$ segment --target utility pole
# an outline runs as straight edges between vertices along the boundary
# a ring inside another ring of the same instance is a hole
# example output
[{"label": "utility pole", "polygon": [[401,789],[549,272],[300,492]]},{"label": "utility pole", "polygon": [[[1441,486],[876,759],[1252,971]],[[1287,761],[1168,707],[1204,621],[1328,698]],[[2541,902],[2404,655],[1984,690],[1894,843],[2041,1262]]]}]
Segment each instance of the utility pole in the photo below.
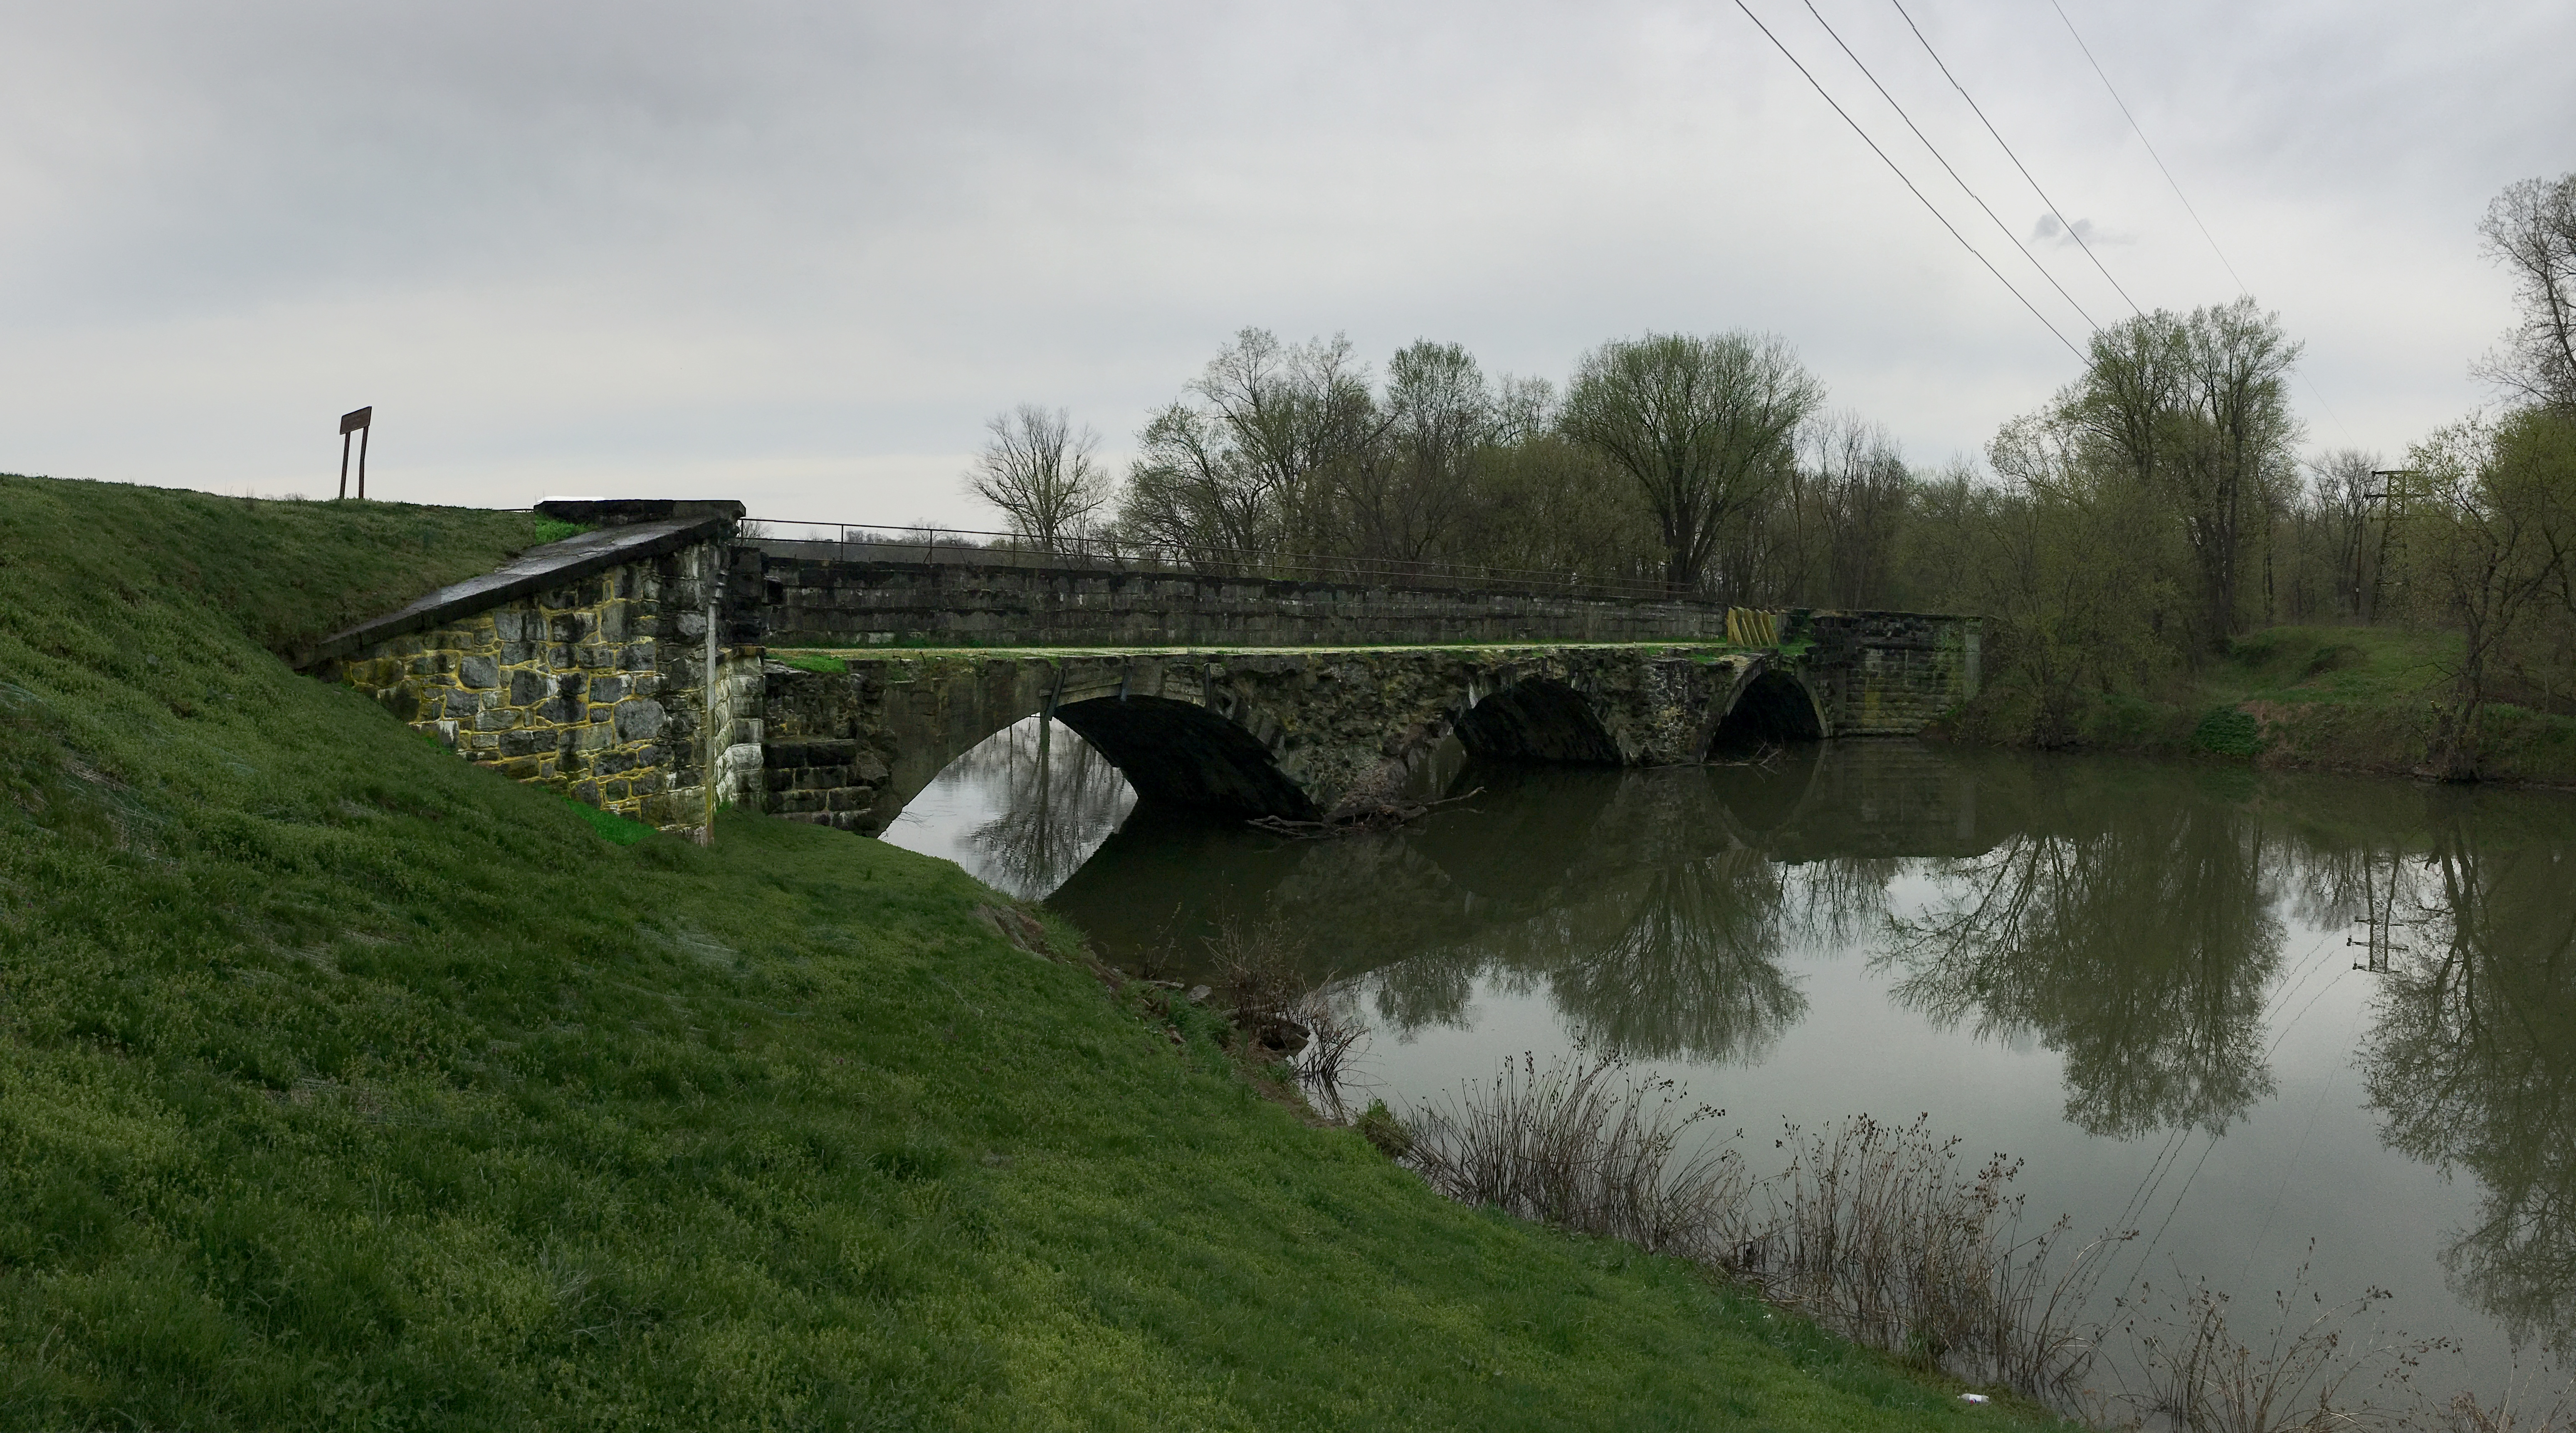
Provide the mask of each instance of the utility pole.
[{"label": "utility pole", "polygon": [[358,498],[363,501],[365,496],[366,448],[371,426],[372,405],[345,413],[340,419],[339,433],[344,438],[338,497],[345,499],[348,495],[350,436],[353,432],[357,435],[358,469]]},{"label": "utility pole", "polygon": [[2375,499],[2380,509],[2382,529],[2376,558],[2367,593],[2367,607],[2362,616],[2364,625],[2375,623],[2379,614],[2380,596],[2385,580],[2393,532],[2403,513],[2403,491],[2400,479],[2415,475],[2416,470],[2374,470],[2370,476],[2381,483]]}]

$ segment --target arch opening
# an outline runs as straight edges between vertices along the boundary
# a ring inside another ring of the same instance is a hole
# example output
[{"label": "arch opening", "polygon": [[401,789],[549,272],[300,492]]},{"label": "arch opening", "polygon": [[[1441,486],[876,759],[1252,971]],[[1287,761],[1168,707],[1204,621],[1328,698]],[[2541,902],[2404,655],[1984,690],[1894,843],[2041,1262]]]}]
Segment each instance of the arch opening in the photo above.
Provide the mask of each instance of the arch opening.
[{"label": "arch opening", "polygon": [[1098,697],[1061,706],[1055,716],[1116,767],[1144,800],[1251,815],[1275,815],[1293,819],[1314,819],[1318,813],[1308,794],[1279,770],[1266,746],[1239,725],[1192,703],[1157,696]]},{"label": "arch opening", "polygon": [[999,729],[947,763],[886,822],[878,836],[890,844],[953,861],[989,885],[1024,899],[1043,899],[1064,883],[1121,825],[1137,801],[1133,787],[1102,754],[1061,723],[1034,714]]},{"label": "arch opening", "polygon": [[1583,697],[1568,685],[1549,679],[1532,679],[1515,683],[1482,699],[1456,718],[1455,733],[1471,757],[1484,760],[1597,765],[1622,765],[1620,748]]},{"label": "arch opening", "polygon": [[1764,749],[1822,740],[1825,734],[1816,705],[1805,688],[1794,676],[1776,670],[1763,672],[1743,690],[1711,735],[1707,756],[1719,759],[1738,758]]}]

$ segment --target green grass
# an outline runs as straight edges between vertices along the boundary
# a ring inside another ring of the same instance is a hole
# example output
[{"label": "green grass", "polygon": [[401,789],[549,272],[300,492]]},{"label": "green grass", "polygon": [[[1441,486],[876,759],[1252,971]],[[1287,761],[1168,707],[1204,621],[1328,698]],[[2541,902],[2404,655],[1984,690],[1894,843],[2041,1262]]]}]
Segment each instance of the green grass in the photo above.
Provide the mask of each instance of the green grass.
[{"label": "green grass", "polygon": [[1351,1131],[1315,1129],[1257,1091],[1193,1006],[1167,1017],[1066,962],[1009,946],[974,912],[998,899],[951,865],[854,837],[729,811],[710,849],[651,835],[618,845],[562,800],[456,761],[352,692],[296,676],[270,652],[484,566],[529,535],[524,514],[246,501],[109,486],[0,478],[0,1334],[0,1427],[173,1429],[1548,1428],[1948,1429],[2044,1423],[2026,1408],[1962,1406],[1949,1389],[1771,1311],[1679,1264],[1444,1203]]},{"label": "green grass", "polygon": [[[2409,774],[2423,762],[2435,704],[2447,701],[2459,649],[2457,635],[2397,628],[2282,626],[2240,637],[2178,690],[2151,697],[2122,693],[2091,696],[2077,718],[2077,736],[2086,747],[2294,767]],[[2485,709],[2480,772],[2490,780],[2576,786],[2576,719],[2497,702]],[[1969,709],[1943,723],[1954,736],[2010,741],[2030,727],[2030,697],[2007,680],[1994,682]]]},{"label": "green grass", "polygon": [[589,825],[596,834],[616,845],[625,846],[633,845],[655,834],[654,827],[567,797],[563,798],[575,815]]},{"label": "green grass", "polygon": [[546,544],[564,540],[592,530],[592,526],[538,515],[534,519],[533,535],[536,544]]},{"label": "green grass", "polygon": [[845,674],[848,670],[848,663],[844,658],[826,653],[792,651],[773,654],[777,660],[790,667],[810,672],[831,675]]}]

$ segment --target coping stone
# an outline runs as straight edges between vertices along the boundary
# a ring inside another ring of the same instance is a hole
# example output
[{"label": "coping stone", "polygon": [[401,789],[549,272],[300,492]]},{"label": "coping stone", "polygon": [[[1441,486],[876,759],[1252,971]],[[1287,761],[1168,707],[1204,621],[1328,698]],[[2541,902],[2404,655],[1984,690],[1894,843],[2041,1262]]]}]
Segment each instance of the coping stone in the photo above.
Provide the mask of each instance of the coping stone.
[{"label": "coping stone", "polygon": [[529,549],[494,571],[437,589],[405,607],[335,633],[296,656],[293,666],[306,670],[393,637],[428,629],[531,594],[561,587],[606,570],[718,538],[734,524],[742,505],[723,503],[731,511],[606,526],[556,542]]}]

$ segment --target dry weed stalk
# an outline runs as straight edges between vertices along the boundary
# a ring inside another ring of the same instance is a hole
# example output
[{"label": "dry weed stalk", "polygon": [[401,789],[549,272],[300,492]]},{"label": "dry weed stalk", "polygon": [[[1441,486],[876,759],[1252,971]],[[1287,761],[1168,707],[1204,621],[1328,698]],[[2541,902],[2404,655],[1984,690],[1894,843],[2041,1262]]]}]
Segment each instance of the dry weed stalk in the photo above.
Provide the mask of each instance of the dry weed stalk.
[{"label": "dry weed stalk", "polygon": [[[2125,1325],[2143,1391],[2112,1400],[2188,1433],[2316,1433],[2340,1428],[2421,1426],[2413,1415],[2413,1370],[2441,1342],[2384,1335],[2375,1325],[2358,1333],[2346,1326],[2370,1319],[2393,1295],[2377,1287],[2348,1302],[2329,1306],[2306,1286],[2307,1266],[2302,1263],[2288,1290],[2276,1292],[2270,1328],[2246,1337],[2230,1325],[2231,1298],[2198,1280],[2159,1312],[2121,1300],[2133,1312]],[[2462,1396],[2446,1411],[2451,1419],[2485,1414],[2473,1397]]]},{"label": "dry weed stalk", "polygon": [[1627,1079],[1624,1062],[1607,1057],[1555,1062],[1543,1073],[1526,1053],[1518,1062],[1506,1061],[1492,1084],[1469,1081],[1452,1097],[1412,1114],[1407,1121],[1413,1140],[1408,1162],[1449,1197],[1575,1230],[1629,1240],[1646,1249],[1708,1260],[1724,1245],[1745,1197],[1742,1164],[1735,1151],[1701,1140],[1685,1155],[1681,1148],[1685,1134],[1723,1111],[1685,1104],[1686,1094],[1669,1078]]},{"label": "dry weed stalk", "polygon": [[2094,1338],[2078,1321],[2104,1266],[2098,1256],[2122,1236],[2102,1236],[2057,1259],[2072,1224],[2064,1218],[2031,1237],[2017,1236],[2025,1200],[2008,1189],[2021,1164],[1998,1155],[1965,1174],[1958,1139],[1935,1139],[1924,1116],[1902,1127],[1860,1115],[1813,1136],[1788,1126],[1780,1143],[1793,1151],[1786,1171],[1762,1186],[1769,1207],[1756,1235],[1740,1247],[1739,1262],[1768,1295],[1863,1343],[1976,1378],[2063,1402],[2091,1360]]},{"label": "dry weed stalk", "polygon": [[2489,1405],[2468,1392],[2460,1392],[2438,1411],[2440,1417],[2432,1424],[2451,1433],[2568,1433],[2576,1428],[2576,1385],[2570,1384],[2565,1370],[2545,1364],[2537,1373],[2527,1373],[2518,1364],[2508,1385]]},{"label": "dry weed stalk", "polygon": [[1217,989],[1237,1015],[1238,1021],[1288,1018],[1308,988],[1297,971],[1303,944],[1292,935],[1285,920],[1275,919],[1251,924],[1229,916],[1221,923],[1217,934],[1204,942],[1215,965]]},{"label": "dry weed stalk", "polygon": [[2098,1277],[2100,1240],[2059,1258],[2066,1222],[2025,1240],[2012,1237],[2021,1202],[2004,1190],[2016,1167],[1997,1158],[1968,1178],[1957,1174],[1957,1143],[1933,1141],[1922,1120],[1901,1128],[1862,1118],[1812,1138],[1790,1129],[1797,1155],[1779,1179],[1755,1183],[1729,1140],[1685,1137],[1723,1111],[1693,1104],[1671,1079],[1629,1077],[1623,1061],[1598,1056],[1539,1066],[1526,1054],[1490,1083],[1468,1082],[1455,1096],[1409,1113],[1407,1162],[1452,1198],[1698,1260],[1754,1279],[1767,1294],[1860,1341],[2039,1396],[2071,1402],[2073,1381],[2091,1359],[2092,1338],[2076,1321]]},{"label": "dry weed stalk", "polygon": [[1367,1026],[1351,1003],[1350,995],[1329,973],[1324,980],[1301,995],[1290,1013],[1310,1031],[1310,1042],[1294,1070],[1299,1080],[1329,1116],[1339,1119],[1347,1116],[1346,1084],[1353,1078],[1352,1066],[1366,1047]]},{"label": "dry weed stalk", "polygon": [[[2122,1297],[2121,1354],[2107,1357],[2106,1326],[2085,1319],[2113,1249],[2133,1235],[2110,1232],[2069,1249],[2070,1221],[2022,1235],[2023,1198],[2009,1188],[2021,1165],[1998,1155],[1971,1169],[1956,1139],[1936,1139],[1925,1116],[1902,1126],[1858,1116],[1813,1135],[1788,1127],[1789,1166],[1774,1180],[1753,1181],[1728,1141],[1685,1136],[1723,1112],[1692,1104],[1671,1079],[1628,1077],[1622,1060],[1586,1055],[1541,1067],[1526,1054],[1497,1076],[1397,1118],[1374,1106],[1361,1123],[1371,1139],[1452,1198],[1726,1268],[1844,1336],[2111,1423],[2198,1433],[2310,1433],[2364,1427],[2445,1429],[2452,1433],[2576,1433],[2576,1391],[2556,1376],[2517,1387],[2491,1406],[2468,1393],[2434,1404],[2415,1388],[2421,1358],[2449,1344],[2356,1328],[2390,1297],[2383,1289],[2334,1307],[2306,1289],[2304,1264],[2267,1332],[2243,1339],[2229,1329],[2230,1299],[2200,1283],[2160,1311]],[[2114,1391],[2078,1387],[2098,1366]]]}]

